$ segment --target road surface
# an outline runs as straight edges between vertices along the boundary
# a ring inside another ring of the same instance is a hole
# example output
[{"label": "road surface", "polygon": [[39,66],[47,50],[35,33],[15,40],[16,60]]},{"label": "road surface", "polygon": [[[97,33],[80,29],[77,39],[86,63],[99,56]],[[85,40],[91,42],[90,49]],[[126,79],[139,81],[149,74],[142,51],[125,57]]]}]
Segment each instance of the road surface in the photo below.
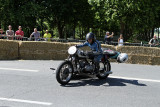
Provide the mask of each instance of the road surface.
[{"label": "road surface", "polygon": [[57,82],[55,78],[55,73],[49,68],[57,68],[62,61],[54,61],[46,60],[48,61],[30,60],[17,60],[13,61],[0,61],[0,107],[160,107],[160,66],[141,65],[133,64],[123,64],[111,63],[113,74],[109,76],[109,78],[105,80],[100,80],[96,78],[90,78],[82,76],[75,78],[66,86],[62,86]]}]

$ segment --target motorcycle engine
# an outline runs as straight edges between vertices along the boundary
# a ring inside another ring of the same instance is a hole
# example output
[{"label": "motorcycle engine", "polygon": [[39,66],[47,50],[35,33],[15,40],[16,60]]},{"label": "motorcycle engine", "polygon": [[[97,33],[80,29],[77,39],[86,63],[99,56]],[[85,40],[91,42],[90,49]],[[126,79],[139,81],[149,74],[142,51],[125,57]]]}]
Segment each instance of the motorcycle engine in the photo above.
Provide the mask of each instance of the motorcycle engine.
[{"label": "motorcycle engine", "polygon": [[85,61],[83,60],[81,60],[80,63],[81,69],[82,67],[84,71],[88,72],[92,72],[94,70],[94,66],[92,65],[91,65]]},{"label": "motorcycle engine", "polygon": [[80,63],[80,67],[83,68],[85,67],[86,63],[86,61],[81,60]]},{"label": "motorcycle engine", "polygon": [[94,70],[94,66],[89,64],[87,65],[85,65],[85,71],[90,72],[92,72]]}]

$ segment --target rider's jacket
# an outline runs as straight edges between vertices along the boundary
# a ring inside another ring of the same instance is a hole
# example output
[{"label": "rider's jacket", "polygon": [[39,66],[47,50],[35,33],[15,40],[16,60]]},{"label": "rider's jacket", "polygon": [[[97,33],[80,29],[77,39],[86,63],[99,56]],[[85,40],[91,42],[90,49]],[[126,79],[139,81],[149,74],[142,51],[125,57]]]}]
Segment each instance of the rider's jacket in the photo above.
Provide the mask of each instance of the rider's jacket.
[{"label": "rider's jacket", "polygon": [[101,45],[99,41],[97,40],[95,40],[91,45],[87,40],[85,43],[78,45],[77,44],[77,48],[84,47],[85,46],[89,46],[90,47],[92,51],[94,51],[102,53]]}]

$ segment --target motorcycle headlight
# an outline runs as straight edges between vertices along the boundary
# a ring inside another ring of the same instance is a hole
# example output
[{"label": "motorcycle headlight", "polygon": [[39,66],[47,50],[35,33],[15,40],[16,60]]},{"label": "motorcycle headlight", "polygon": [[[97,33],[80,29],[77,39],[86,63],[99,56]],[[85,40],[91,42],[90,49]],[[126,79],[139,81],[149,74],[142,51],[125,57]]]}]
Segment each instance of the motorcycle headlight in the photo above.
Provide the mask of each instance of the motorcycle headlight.
[{"label": "motorcycle headlight", "polygon": [[74,55],[76,53],[77,49],[75,46],[71,46],[68,50],[68,52],[70,55]]}]

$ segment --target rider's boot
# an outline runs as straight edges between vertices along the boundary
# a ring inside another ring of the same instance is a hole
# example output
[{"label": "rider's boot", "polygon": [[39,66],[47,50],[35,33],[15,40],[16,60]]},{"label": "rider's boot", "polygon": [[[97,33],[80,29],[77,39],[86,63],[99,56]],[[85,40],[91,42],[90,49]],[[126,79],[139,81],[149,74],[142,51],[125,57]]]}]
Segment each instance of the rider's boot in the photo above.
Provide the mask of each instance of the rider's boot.
[{"label": "rider's boot", "polygon": [[98,74],[99,72],[100,67],[99,62],[95,62],[95,74]]}]

